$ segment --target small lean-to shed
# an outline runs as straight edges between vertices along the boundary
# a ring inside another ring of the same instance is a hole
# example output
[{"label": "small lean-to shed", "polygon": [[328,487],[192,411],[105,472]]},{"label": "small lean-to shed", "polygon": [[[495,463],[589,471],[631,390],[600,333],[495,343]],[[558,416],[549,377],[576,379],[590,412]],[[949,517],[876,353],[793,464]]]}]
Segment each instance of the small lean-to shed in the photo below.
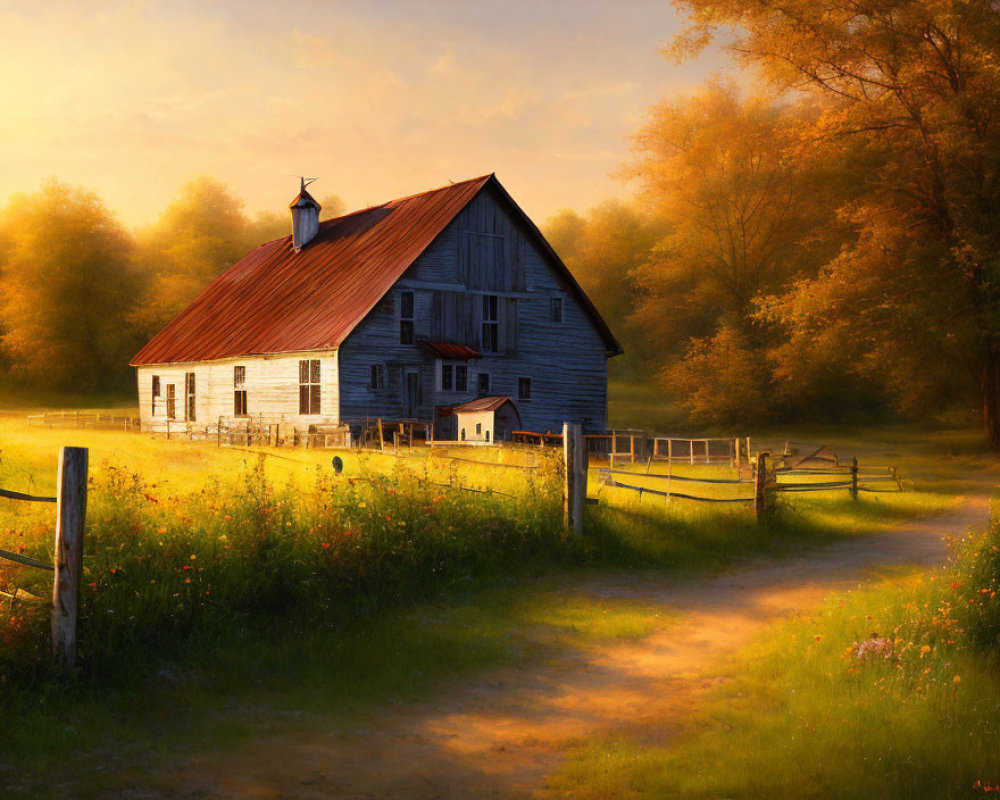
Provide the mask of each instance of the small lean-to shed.
[{"label": "small lean-to shed", "polygon": [[454,413],[457,419],[458,437],[460,441],[484,442],[505,441],[510,439],[512,431],[521,429],[521,419],[517,407],[509,397],[482,397],[455,408]]}]

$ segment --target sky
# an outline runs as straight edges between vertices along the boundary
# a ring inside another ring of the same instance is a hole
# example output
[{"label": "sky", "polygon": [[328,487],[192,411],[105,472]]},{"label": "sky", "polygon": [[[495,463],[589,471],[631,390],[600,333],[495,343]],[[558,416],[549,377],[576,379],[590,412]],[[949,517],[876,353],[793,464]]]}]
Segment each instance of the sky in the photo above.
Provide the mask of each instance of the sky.
[{"label": "sky", "polygon": [[306,0],[221,2],[217,0],[0,1],[0,202],[14,192],[31,192],[48,177],[95,190],[129,227],[152,222],[186,181],[203,173],[218,179],[244,199],[246,211],[284,211],[298,189],[297,175],[318,176],[314,195],[338,194],[351,210],[493,171],[531,218],[541,222],[564,207],[584,211],[606,199],[627,197],[631,190],[615,175],[629,159],[631,140],[652,104],[691,92],[709,74],[725,68],[725,58],[715,53],[678,66],[658,52],[684,24],[668,0]]}]

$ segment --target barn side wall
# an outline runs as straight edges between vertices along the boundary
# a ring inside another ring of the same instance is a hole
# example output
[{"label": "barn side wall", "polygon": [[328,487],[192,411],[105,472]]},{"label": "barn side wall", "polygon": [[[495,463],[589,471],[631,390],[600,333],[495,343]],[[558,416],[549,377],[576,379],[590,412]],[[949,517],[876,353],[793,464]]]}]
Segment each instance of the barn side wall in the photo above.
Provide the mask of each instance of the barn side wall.
[{"label": "barn side wall", "polygon": [[[469,204],[401,278],[387,296],[354,330],[340,348],[341,412],[344,418],[372,416],[394,419],[411,416],[430,421],[437,407],[457,406],[483,394],[509,396],[516,403],[525,429],[537,431],[560,430],[564,420],[581,424],[588,430],[603,430],[606,425],[607,393],[607,348],[594,324],[553,270],[532,237],[524,231],[496,192],[487,189]],[[449,361],[436,358],[417,344],[400,344],[401,293],[413,291],[415,340],[465,344],[484,354],[482,358],[465,361]],[[499,327],[496,352],[486,353],[483,337],[484,296],[496,296]],[[464,391],[442,389],[442,364],[467,367],[467,385]],[[406,373],[416,373],[419,387],[416,409],[410,409],[406,397]],[[371,366],[381,364],[385,378],[382,388],[372,387]],[[530,379],[530,399],[518,398],[520,377]],[[553,298],[562,302],[562,321],[551,321]],[[489,390],[479,392],[479,374],[489,375]]]},{"label": "barn side wall", "polygon": [[[165,431],[167,426],[167,385],[174,384],[176,396],[175,418],[170,420],[171,428],[183,426],[187,422],[196,427],[216,424],[221,416],[229,424],[242,420],[234,415],[234,367],[245,366],[245,389],[247,393],[247,416],[267,423],[286,422],[303,429],[314,424],[339,424],[339,380],[338,355],[336,351],[319,352],[262,357],[234,358],[208,362],[146,366],[137,368],[140,417],[143,431]],[[299,415],[299,360],[317,358],[320,362],[320,415]],[[184,378],[187,373],[195,374],[195,420],[188,420]],[[160,377],[161,393],[154,403],[152,395],[152,379],[153,375]]]}]

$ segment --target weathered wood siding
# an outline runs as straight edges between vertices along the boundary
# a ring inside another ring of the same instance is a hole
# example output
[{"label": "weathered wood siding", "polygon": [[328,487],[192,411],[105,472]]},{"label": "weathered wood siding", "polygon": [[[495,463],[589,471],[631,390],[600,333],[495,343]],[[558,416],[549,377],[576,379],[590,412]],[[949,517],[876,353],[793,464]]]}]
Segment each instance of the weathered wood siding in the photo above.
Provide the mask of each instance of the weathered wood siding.
[{"label": "weathered wood siding", "polygon": [[[143,430],[165,431],[167,421],[167,384],[174,384],[176,393],[176,415],[170,422],[172,429],[182,427],[187,420],[187,407],[185,393],[185,374],[195,374],[195,420],[190,423],[195,426],[215,425],[221,416],[231,424],[234,420],[234,367],[245,366],[248,417],[267,422],[288,422],[304,429],[311,424],[338,424],[340,419],[338,354],[335,350],[309,353],[227,359],[216,361],[139,367],[137,371],[140,415]],[[299,360],[318,359],[320,363],[320,415],[299,415]],[[160,376],[161,393],[154,406],[152,394],[152,376]]]},{"label": "weathered wood siding", "polygon": [[[578,423],[590,430],[603,430],[606,424],[607,388],[607,354],[604,342],[590,320],[549,267],[542,252],[520,228],[493,191],[484,191],[460,214],[405,274],[387,298],[357,326],[340,348],[341,415],[345,418],[368,416],[407,417],[406,372],[417,372],[420,390],[413,416],[430,421],[436,406],[458,405],[478,396],[479,373],[490,375],[489,395],[510,396],[517,405],[525,428],[534,431],[560,430],[564,421]],[[441,391],[441,362],[417,344],[400,344],[400,293],[413,291],[415,339],[466,344],[485,355],[467,362],[468,378],[466,391]],[[496,295],[499,323],[497,353],[483,351],[483,295]],[[382,364],[385,371],[384,389],[370,387],[371,365]],[[551,299],[562,298],[562,322],[550,322]],[[518,399],[518,378],[530,378],[531,399]]]}]

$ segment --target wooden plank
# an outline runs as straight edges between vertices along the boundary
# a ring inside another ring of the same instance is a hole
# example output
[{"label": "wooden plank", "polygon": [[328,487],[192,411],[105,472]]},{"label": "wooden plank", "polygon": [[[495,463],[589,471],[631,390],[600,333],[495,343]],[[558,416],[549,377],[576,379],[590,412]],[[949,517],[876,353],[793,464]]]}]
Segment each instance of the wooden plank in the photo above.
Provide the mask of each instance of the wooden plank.
[{"label": "wooden plank", "polygon": [[767,467],[768,453],[764,451],[758,453],[755,478],[755,514],[758,520],[762,519],[767,510],[767,498],[766,494],[767,484]]},{"label": "wooden plank", "polygon": [[31,495],[8,490],[0,489],[0,497],[16,500],[36,502],[56,503],[57,498],[53,497]]},{"label": "wooden plank", "polygon": [[564,459],[565,471],[564,500],[564,514],[566,529],[570,534],[578,535],[582,533],[587,483],[587,471],[586,456],[582,436],[582,429],[580,425],[566,422],[563,426]]},{"label": "wooden plank", "polygon": [[6,559],[23,565],[45,570],[50,571],[54,571],[54,566],[51,564],[44,563],[23,555],[0,549],[0,558]]},{"label": "wooden plank", "polygon": [[55,542],[55,578],[53,590],[53,606],[52,627],[53,649],[57,667],[64,681],[71,679],[74,668],[77,638],[76,633],[80,580],[82,571],[83,541],[87,501],[88,455],[87,448],[65,447],[60,450],[58,477],[58,497]]}]

